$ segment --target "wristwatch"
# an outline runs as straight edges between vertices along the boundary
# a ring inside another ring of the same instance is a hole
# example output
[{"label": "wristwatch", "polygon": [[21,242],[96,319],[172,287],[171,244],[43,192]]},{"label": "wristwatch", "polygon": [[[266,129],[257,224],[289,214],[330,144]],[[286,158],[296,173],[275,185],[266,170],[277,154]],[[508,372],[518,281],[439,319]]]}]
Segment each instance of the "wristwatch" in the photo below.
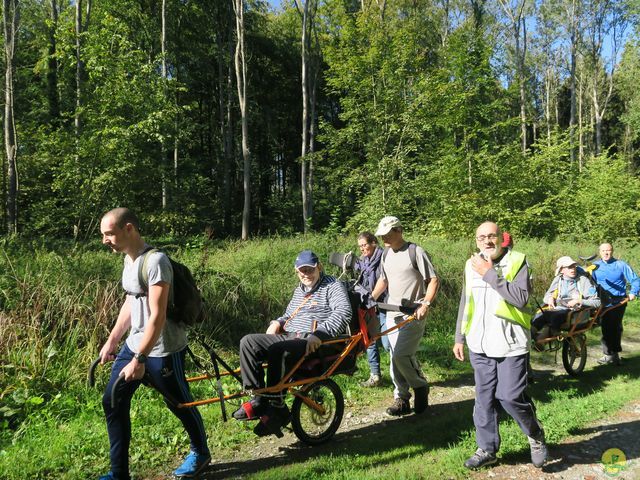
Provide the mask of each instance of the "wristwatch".
[{"label": "wristwatch", "polygon": [[428,306],[426,307],[430,307],[431,303],[429,300],[425,300],[427,301],[423,301],[422,304]]},{"label": "wristwatch", "polygon": [[134,356],[134,357],[140,364],[144,364],[146,363],[147,357],[145,354],[141,353],[136,353]]}]

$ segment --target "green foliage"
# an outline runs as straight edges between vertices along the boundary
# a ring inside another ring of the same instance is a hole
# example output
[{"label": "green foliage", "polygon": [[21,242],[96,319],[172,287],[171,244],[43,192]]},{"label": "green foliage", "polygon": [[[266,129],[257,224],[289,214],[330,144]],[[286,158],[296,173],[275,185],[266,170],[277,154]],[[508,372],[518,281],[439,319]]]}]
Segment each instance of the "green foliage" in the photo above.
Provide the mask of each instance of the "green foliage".
[{"label": "green foliage", "polygon": [[[2,305],[0,328],[0,393],[0,478],[84,478],[104,473],[108,456],[107,443],[100,405],[100,391],[85,388],[86,370],[109,333],[123,298],[119,281],[123,258],[100,250],[99,243],[75,244],[45,239],[26,241],[16,237],[3,240],[0,251],[0,298]],[[197,329],[231,365],[237,365],[237,344],[243,334],[264,330],[269,321],[282,313],[296,283],[292,262],[299,250],[312,248],[324,262],[332,251],[356,250],[356,237],[328,235],[259,238],[248,242],[207,240],[202,237],[148,239],[190,267],[203,291],[209,320]],[[424,236],[417,230],[408,229],[407,238],[424,246],[432,257],[441,285],[418,356],[432,382],[445,382],[469,374],[468,364],[453,361],[450,352],[459,299],[463,264],[476,247],[471,237],[454,240]],[[142,388],[133,409],[135,444],[150,446],[132,450],[138,476],[153,476],[158,470],[167,471],[167,459],[182,456],[186,447],[177,421],[166,410],[156,392]],[[552,278],[556,258],[562,255],[582,256],[596,251],[596,242],[549,242],[515,236],[516,248],[527,254],[533,273],[535,294],[539,300]],[[234,422],[222,423],[218,408],[202,408],[212,447],[226,455],[252,441],[252,431]],[[447,444],[456,444],[457,455],[472,449],[470,416],[462,418],[455,409],[444,417],[441,430],[452,432],[446,439],[433,437],[433,448],[449,458]],[[357,386],[368,375],[364,356],[359,359],[360,371],[352,378],[338,378],[351,410],[388,401],[389,391],[365,392]],[[640,259],[635,243],[616,242],[616,255],[638,266]],[[211,397],[212,385],[206,382],[194,387],[195,398]],[[550,426],[555,439],[566,435],[567,424]],[[17,472],[9,458],[19,457],[32,459]],[[238,386],[231,378],[222,383],[226,392],[237,392]],[[98,386],[106,383],[108,368],[98,368]],[[369,461],[357,461],[354,468],[369,470]],[[576,398],[560,398],[550,392],[551,401],[570,402]],[[338,276],[339,268],[325,264],[327,272]],[[438,468],[446,469],[459,464],[457,458]],[[518,437],[505,443],[520,450]],[[404,455],[420,456],[412,447]],[[196,355],[207,357],[196,347]]]},{"label": "green foliage", "polygon": [[590,239],[597,242],[622,237],[636,237],[640,223],[640,182],[636,176],[629,174],[629,166],[620,158],[604,154],[591,160],[587,163],[584,174],[578,178],[574,188],[567,191],[566,200],[568,211],[563,216],[563,225],[559,228],[562,233]]}]

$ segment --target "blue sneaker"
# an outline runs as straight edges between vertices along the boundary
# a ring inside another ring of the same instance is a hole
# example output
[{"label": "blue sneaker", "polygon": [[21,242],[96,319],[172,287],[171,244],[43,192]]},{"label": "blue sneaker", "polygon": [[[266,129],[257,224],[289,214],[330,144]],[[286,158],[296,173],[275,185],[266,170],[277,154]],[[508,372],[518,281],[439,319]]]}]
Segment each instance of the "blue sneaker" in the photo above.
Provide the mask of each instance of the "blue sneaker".
[{"label": "blue sneaker", "polygon": [[[108,472],[108,473],[102,476],[100,476],[98,480],[121,480],[121,478],[115,476],[113,472],[111,471]],[[131,476],[127,476],[126,479],[130,480]]]},{"label": "blue sneaker", "polygon": [[106,475],[100,476],[98,480],[115,480],[115,478],[112,473],[113,472],[108,472]]},{"label": "blue sneaker", "polygon": [[110,470],[106,475],[101,476],[98,480],[117,480],[116,478]]},{"label": "blue sneaker", "polygon": [[176,469],[173,473],[174,476],[181,478],[194,478],[200,473],[209,465],[211,458],[210,454],[198,454],[192,451],[185,459],[181,466]]}]

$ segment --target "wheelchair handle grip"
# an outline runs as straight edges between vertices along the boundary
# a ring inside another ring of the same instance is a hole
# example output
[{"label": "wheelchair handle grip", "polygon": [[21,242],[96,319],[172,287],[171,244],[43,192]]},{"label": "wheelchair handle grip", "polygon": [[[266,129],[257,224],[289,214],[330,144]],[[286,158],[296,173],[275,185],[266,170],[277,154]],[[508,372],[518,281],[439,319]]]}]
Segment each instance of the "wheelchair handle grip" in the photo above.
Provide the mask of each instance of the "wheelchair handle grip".
[{"label": "wheelchair handle grip", "polygon": [[111,408],[114,409],[116,408],[116,398],[115,398],[117,386],[118,387],[124,380],[125,382],[124,373],[121,373],[114,383],[113,383],[110,394],[110,398]]},{"label": "wheelchair handle grip", "polygon": [[95,371],[101,359],[100,356],[93,361],[88,370],[87,383],[89,387],[94,387],[95,385]]}]

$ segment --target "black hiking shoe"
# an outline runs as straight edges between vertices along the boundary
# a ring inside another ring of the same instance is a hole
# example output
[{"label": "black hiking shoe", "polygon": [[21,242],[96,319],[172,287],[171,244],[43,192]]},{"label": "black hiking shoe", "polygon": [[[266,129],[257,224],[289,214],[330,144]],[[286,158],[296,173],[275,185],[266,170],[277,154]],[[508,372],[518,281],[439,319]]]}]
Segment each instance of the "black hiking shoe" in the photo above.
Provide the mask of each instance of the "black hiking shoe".
[{"label": "black hiking shoe", "polygon": [[269,405],[270,404],[259,397],[254,397],[248,401],[243,403],[238,410],[235,411],[232,415],[234,419],[239,420],[256,420],[266,413]]},{"label": "black hiking shoe", "polygon": [[279,438],[283,438],[283,433],[281,429],[289,423],[291,418],[290,412],[287,406],[285,405],[280,407],[270,406],[267,410],[265,414],[260,417],[260,421],[253,430],[256,435],[260,437],[266,436],[272,434]]},{"label": "black hiking shoe", "polygon": [[478,448],[474,454],[463,463],[466,468],[475,470],[485,466],[491,465],[496,463],[497,459],[494,453],[487,452],[482,449]]},{"label": "black hiking shoe", "polygon": [[402,399],[397,397],[394,401],[393,405],[386,409],[386,414],[393,416],[400,416],[405,415],[411,413],[411,408],[408,400]]},{"label": "black hiking shoe", "polygon": [[421,414],[427,409],[428,405],[428,399],[429,389],[428,385],[423,387],[419,387],[414,389],[414,412],[417,414]]}]

